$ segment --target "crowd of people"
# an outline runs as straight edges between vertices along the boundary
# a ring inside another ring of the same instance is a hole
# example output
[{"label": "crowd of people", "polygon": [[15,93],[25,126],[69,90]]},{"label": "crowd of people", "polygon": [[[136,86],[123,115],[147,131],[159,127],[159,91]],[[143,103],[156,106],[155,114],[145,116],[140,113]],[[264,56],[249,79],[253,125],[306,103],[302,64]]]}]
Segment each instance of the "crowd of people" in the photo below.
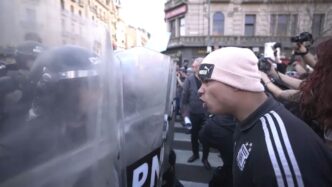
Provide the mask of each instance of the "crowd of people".
[{"label": "crowd of people", "polygon": [[178,102],[177,113],[184,118],[189,118],[192,124],[191,137],[193,156],[189,158],[188,162],[199,158],[197,150],[199,140],[203,146],[203,165],[208,168],[204,162],[208,151],[205,147],[213,147],[219,151],[225,165],[217,168],[209,183],[209,187],[216,186],[332,186],[332,107],[331,99],[332,91],[329,82],[332,78],[330,61],[332,60],[332,39],[327,39],[315,47],[315,53],[310,52],[309,47],[303,42],[295,42],[291,62],[284,65],[277,55],[274,59],[264,59],[267,67],[263,70],[260,66],[261,61],[254,52],[249,49],[233,47],[226,47],[213,51],[205,57],[201,57],[194,60],[192,65],[193,73],[185,77],[179,68],[178,75]]},{"label": "crowd of people", "polygon": [[[332,76],[330,72],[332,56],[332,39],[328,39],[317,46],[313,55],[303,43],[297,43],[294,47],[295,60],[285,68],[273,68],[280,66],[278,58],[265,60],[269,68],[263,70],[259,68],[259,59],[250,49],[234,47],[226,47],[213,51],[208,56],[194,59],[191,68],[178,68],[177,75],[176,111],[191,134],[192,155],[187,162],[192,162],[200,158],[199,151],[199,141],[203,148],[202,163],[206,169],[211,169],[208,157],[210,147],[218,150],[223,161],[223,165],[215,169],[208,186],[332,186],[332,89],[329,85]],[[70,46],[49,49],[37,42],[28,41],[17,47],[16,52],[11,55],[2,55],[0,65],[0,97],[1,146],[0,151],[0,182],[10,177],[73,147],[83,144],[88,138],[87,130],[89,121],[97,121],[96,107],[100,86],[97,73],[98,61],[95,54],[80,47]],[[83,176],[77,182],[77,186],[89,185],[89,179]],[[9,60],[14,58],[15,64],[8,64]]]}]

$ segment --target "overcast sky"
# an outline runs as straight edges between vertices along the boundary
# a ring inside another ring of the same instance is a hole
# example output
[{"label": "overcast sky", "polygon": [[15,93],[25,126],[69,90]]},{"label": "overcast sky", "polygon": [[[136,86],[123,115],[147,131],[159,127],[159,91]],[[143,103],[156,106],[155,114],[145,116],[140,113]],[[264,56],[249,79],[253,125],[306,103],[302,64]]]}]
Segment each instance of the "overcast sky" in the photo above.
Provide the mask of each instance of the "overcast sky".
[{"label": "overcast sky", "polygon": [[157,51],[165,51],[169,40],[170,34],[166,29],[167,28],[164,19],[164,4],[167,0],[122,0],[122,15],[125,21],[129,24],[133,26],[142,28],[151,34],[150,41],[144,46]]},{"label": "overcast sky", "polygon": [[165,0],[122,0],[121,2],[122,4],[123,14],[125,21],[131,25],[142,28],[149,32],[152,35],[158,35],[158,34],[166,32],[166,26],[164,20],[164,6]]}]

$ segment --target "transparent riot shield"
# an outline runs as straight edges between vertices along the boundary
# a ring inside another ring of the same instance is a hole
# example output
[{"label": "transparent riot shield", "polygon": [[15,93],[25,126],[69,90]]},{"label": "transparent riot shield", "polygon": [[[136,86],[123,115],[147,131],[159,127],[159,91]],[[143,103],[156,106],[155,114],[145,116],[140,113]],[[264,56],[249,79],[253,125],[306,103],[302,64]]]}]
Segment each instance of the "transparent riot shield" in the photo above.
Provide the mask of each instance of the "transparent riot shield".
[{"label": "transparent riot shield", "polygon": [[121,158],[120,158],[126,186],[159,186],[158,181],[161,175],[164,152],[164,145],[163,132],[165,129],[165,121],[164,116],[168,113],[170,98],[171,86],[170,82],[172,78],[171,68],[172,64],[169,57],[160,53],[143,48],[135,48],[117,53],[114,55],[121,63],[123,104],[121,128],[122,129]]},{"label": "transparent riot shield", "polygon": [[[176,103],[175,99],[176,91],[176,63],[170,59],[169,62],[170,64],[168,85],[167,92],[166,110],[166,113],[164,117],[163,142],[164,141],[162,154],[163,161],[161,164],[161,169],[160,173],[164,173],[172,167],[174,167],[170,165],[169,159],[170,151],[172,150],[174,135],[175,113],[175,107]],[[159,178],[162,183],[164,181],[168,179],[165,179]]]},{"label": "transparent riot shield", "polygon": [[[0,91],[0,186],[7,187],[49,187],[120,186],[121,173],[120,156],[119,110],[120,86],[117,76],[118,68],[114,59],[110,43],[110,34],[104,24],[97,24],[90,18],[94,13],[87,4],[69,1],[39,0],[0,0],[0,54],[1,66]],[[78,4],[70,8],[74,3]]]}]

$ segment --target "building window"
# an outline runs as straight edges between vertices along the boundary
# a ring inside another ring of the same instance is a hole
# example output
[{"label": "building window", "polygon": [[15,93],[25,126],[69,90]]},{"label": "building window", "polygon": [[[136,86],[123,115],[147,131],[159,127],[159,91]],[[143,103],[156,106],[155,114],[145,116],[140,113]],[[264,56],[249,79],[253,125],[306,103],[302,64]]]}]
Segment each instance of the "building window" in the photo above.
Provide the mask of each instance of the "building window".
[{"label": "building window", "polygon": [[287,36],[287,28],[289,24],[289,15],[279,15],[277,18],[277,23],[276,34],[280,36]]},{"label": "building window", "polygon": [[82,16],[82,13],[80,9],[78,13],[79,13],[79,16]]},{"label": "building window", "polygon": [[312,32],[313,36],[317,36],[316,37],[321,35],[323,31],[324,27],[324,23],[325,15],[323,14],[315,14],[313,15],[312,26]]},{"label": "building window", "polygon": [[295,35],[296,35],[298,31],[297,32],[298,28],[297,30],[298,20],[298,16],[296,15],[291,15],[290,28],[290,35],[294,36]]},{"label": "building window", "polygon": [[279,14],[281,15],[271,15],[270,26],[270,31],[272,36],[290,36],[296,34],[297,30],[297,24],[298,20],[297,15]]},{"label": "building window", "polygon": [[213,35],[223,35],[224,33],[224,14],[221,12],[215,12],[213,16]]},{"label": "building window", "polygon": [[185,34],[185,18],[183,17],[179,19],[179,26],[180,32],[180,36],[184,36]]},{"label": "building window", "polygon": [[170,27],[171,37],[175,37],[176,36],[176,32],[175,28],[176,30],[175,25],[175,20],[171,20],[170,23]]},{"label": "building window", "polygon": [[70,7],[71,12],[74,13],[74,8],[72,4]]},{"label": "building window", "polygon": [[245,36],[254,36],[255,34],[255,28],[256,16],[254,15],[246,15],[245,18]]},{"label": "building window", "polygon": [[61,5],[61,9],[64,10],[65,8],[64,0],[60,0]]}]

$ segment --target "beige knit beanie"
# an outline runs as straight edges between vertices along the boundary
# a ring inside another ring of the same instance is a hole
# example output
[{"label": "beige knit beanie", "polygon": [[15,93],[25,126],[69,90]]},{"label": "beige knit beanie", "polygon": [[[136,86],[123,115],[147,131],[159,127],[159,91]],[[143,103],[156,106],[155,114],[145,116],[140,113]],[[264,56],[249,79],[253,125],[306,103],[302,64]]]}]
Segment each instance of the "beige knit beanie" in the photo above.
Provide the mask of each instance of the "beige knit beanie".
[{"label": "beige knit beanie", "polygon": [[226,47],[214,51],[205,57],[200,67],[199,75],[202,80],[206,79],[210,79],[219,81],[233,87],[243,90],[255,92],[263,92],[264,88],[260,81],[261,79],[261,75],[258,69],[257,62],[258,64],[258,59],[254,53],[249,49],[245,48],[231,47]]}]

